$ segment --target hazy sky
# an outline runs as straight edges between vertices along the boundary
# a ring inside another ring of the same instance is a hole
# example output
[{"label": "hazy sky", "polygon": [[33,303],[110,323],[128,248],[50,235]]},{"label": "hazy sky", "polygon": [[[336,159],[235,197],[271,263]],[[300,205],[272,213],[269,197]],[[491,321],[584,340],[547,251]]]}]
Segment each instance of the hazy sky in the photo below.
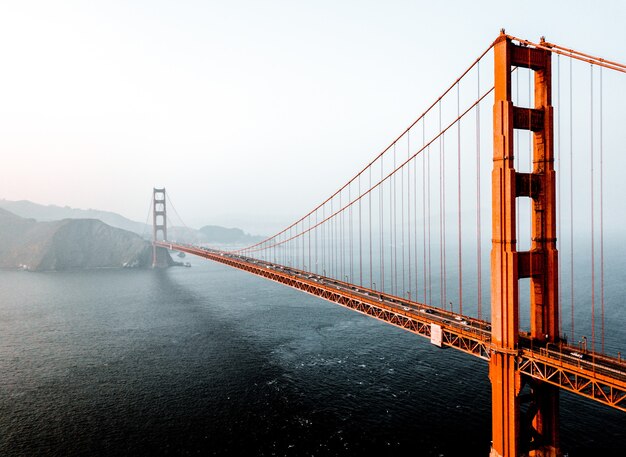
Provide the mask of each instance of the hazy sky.
[{"label": "hazy sky", "polygon": [[135,220],[145,220],[153,186],[165,186],[184,221],[193,227],[208,224],[239,226],[251,232],[268,234],[303,214],[334,191],[402,131],[505,27],[508,33],[537,41],[542,34],[550,41],[626,63],[626,1],[495,2],[347,1],[155,1],[60,1],[0,0],[0,194],[1,198],[115,211]]}]

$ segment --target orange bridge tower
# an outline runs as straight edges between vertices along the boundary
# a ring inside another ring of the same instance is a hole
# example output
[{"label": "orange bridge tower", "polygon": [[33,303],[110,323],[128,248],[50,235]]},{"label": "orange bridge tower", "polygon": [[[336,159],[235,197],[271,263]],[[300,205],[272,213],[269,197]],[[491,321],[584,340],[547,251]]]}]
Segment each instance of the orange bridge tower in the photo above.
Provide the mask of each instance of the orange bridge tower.
[{"label": "orange bridge tower", "polygon": [[[165,188],[153,188],[153,242],[158,241],[163,241],[167,240],[167,222],[166,199]],[[166,252],[164,248],[160,248],[153,244],[152,268],[154,268],[167,266]]]},{"label": "orange bridge tower", "polygon": [[[558,297],[558,254],[556,248],[556,179],[554,167],[553,134],[553,109],[551,105],[551,51],[515,44],[503,32],[494,45],[495,69],[495,87],[493,121],[494,146],[492,181],[492,207],[491,299],[492,343],[489,375],[492,386],[492,442],[491,457],[516,457],[522,455],[549,457],[559,456],[558,417],[558,388],[542,382],[521,376],[517,366],[520,348],[519,333],[519,278],[530,278],[530,340],[534,347],[559,342]],[[528,69],[534,72],[534,106],[523,107],[514,106],[511,94],[511,72],[515,67]],[[514,164],[514,128],[533,131],[533,169],[529,174],[516,171]],[[531,198],[531,249],[525,252],[517,251],[516,226],[516,200],[519,196]]]}]

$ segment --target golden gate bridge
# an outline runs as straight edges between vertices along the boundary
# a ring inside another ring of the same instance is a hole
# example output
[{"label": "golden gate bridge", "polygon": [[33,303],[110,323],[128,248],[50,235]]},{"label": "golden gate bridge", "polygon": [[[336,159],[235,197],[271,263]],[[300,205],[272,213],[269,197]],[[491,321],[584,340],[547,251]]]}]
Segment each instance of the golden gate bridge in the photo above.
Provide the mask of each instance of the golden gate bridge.
[{"label": "golden gate bridge", "polygon": [[[626,413],[626,362],[622,360],[619,344],[605,338],[605,152],[610,121],[605,120],[605,80],[613,74],[626,73],[625,65],[540,40],[539,44],[502,33],[431,106],[346,184],[310,212],[280,232],[252,246],[226,250],[168,240],[165,188],[153,190],[153,266],[164,264],[164,248],[196,255],[287,285],[428,338],[436,346],[454,348],[488,361],[492,392],[492,456],[561,456],[559,437],[559,389],[563,389]],[[574,258],[589,260],[582,277]],[[483,196],[491,194],[491,211],[484,211]],[[485,257],[488,232],[491,236],[490,260]],[[579,308],[591,313],[580,325]],[[492,124],[491,136],[482,131]]]}]

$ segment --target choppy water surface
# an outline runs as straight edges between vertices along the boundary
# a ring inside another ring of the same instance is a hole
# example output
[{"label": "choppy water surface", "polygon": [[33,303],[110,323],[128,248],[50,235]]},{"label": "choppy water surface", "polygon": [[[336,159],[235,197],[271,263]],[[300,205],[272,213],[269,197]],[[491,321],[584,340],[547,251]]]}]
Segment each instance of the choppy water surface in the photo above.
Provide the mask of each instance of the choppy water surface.
[{"label": "choppy water surface", "polygon": [[[131,455],[271,455],[284,456],[351,455],[487,456],[490,442],[490,390],[486,363],[455,351],[435,348],[422,338],[294,290],[200,259],[190,259],[194,268],[159,271],[100,271],[53,273],[0,272],[0,456]],[[562,441],[570,456],[599,453],[626,455],[626,415],[567,394],[562,395]]]}]

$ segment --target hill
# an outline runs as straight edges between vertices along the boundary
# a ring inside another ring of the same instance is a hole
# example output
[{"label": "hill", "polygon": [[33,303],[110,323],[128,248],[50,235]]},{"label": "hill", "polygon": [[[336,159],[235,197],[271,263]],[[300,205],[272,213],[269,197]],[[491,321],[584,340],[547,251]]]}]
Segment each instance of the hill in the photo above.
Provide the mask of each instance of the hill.
[{"label": "hill", "polygon": [[[77,209],[66,206],[44,205],[25,200],[15,201],[0,199],[0,207],[22,218],[33,219],[40,222],[55,221],[66,219],[97,219],[110,226],[133,232],[147,239],[152,238],[152,226],[132,220],[113,212],[90,209]],[[198,230],[192,228],[176,226],[168,226],[168,236],[171,240],[185,243],[202,244],[218,244],[239,245],[252,244],[265,239],[265,237],[249,235],[238,228],[228,228],[212,225],[207,225]]]},{"label": "hill", "polygon": [[[152,253],[151,244],[137,235],[128,231],[112,227],[98,220],[92,219],[65,219],[57,221],[38,222],[33,219],[23,218],[0,208],[0,268],[21,268],[35,271],[98,268],[151,267]],[[167,254],[168,263],[173,264],[172,258]]]},{"label": "hill", "polygon": [[69,206],[43,205],[25,200],[15,201],[0,199],[0,207],[14,214],[24,218],[30,218],[40,221],[58,221],[64,219],[97,219],[111,226],[139,234],[151,234],[152,230],[151,226],[128,219],[116,213],[91,209],[86,210],[68,207]]}]

